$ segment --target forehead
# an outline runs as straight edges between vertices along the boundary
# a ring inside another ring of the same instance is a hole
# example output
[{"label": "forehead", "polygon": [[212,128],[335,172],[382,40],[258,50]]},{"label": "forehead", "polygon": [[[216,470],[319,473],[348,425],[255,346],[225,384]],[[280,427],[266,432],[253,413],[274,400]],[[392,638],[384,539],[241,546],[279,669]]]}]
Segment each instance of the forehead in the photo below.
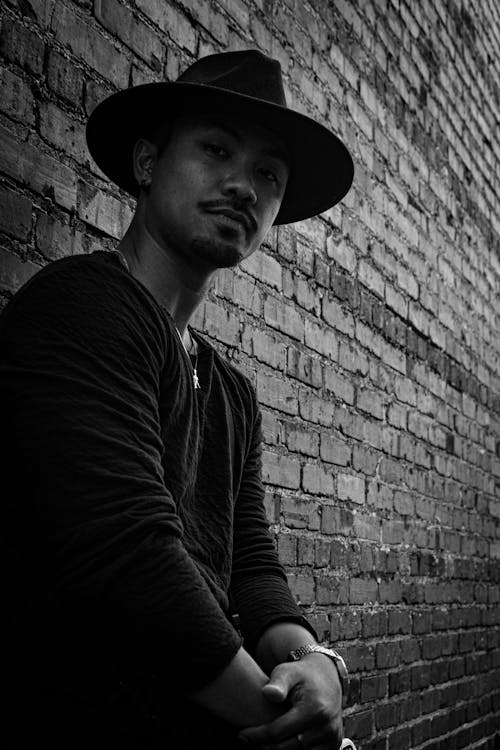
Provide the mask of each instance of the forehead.
[{"label": "forehead", "polygon": [[261,124],[236,116],[228,114],[220,114],[207,112],[194,115],[187,115],[177,118],[174,127],[174,131],[183,135],[194,135],[198,133],[219,132],[243,144],[250,143],[260,149],[263,153],[280,160],[289,166],[290,160],[284,141],[275,133]]}]

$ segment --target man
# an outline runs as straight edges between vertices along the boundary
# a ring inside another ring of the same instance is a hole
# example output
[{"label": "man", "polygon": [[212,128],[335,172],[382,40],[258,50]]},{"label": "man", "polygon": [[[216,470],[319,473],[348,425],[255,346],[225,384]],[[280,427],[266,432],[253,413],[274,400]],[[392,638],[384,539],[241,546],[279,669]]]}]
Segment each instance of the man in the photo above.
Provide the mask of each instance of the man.
[{"label": "man", "polygon": [[4,500],[4,553],[13,572],[3,578],[7,605],[5,651],[10,698],[5,718],[18,739],[10,747],[25,747],[32,737],[55,748],[232,748],[246,742],[282,750],[339,748],[342,738],[341,702],[344,664],[336,652],[320,650],[314,632],[294,602],[267,528],[260,475],[260,417],[255,394],[248,381],[188,325],[219,268],[234,266],[256,250],[274,223],[292,222],[323,211],[346,195],[352,180],[352,160],[342,143],[322,126],[286,107],[279,64],[256,51],[214,55],[197,61],[177,82],[141,86],[113,95],[96,108],[86,129],[90,151],[103,172],[138,199],[135,216],[116,252],[66,258],[47,266],[18,293],[0,319],[3,453],[9,491]]}]

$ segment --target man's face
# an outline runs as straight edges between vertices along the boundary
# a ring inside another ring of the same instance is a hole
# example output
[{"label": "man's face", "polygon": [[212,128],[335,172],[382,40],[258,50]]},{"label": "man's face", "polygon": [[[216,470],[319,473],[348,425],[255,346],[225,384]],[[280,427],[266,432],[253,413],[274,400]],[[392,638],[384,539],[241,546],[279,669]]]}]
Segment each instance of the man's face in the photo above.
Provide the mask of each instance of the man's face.
[{"label": "man's face", "polygon": [[236,117],[207,116],[183,116],[176,121],[166,146],[154,162],[151,186],[147,198],[145,218],[147,229],[158,243],[201,270],[213,271],[218,268],[234,266],[257,249],[274,222],[285,191],[289,171],[287,155],[278,138],[265,129]]}]

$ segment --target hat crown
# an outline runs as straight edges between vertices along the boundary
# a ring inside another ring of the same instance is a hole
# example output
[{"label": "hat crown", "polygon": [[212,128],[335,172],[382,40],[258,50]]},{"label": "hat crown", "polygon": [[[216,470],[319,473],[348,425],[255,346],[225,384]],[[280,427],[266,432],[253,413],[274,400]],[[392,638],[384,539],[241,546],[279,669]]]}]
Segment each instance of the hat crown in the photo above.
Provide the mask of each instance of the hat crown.
[{"label": "hat crown", "polygon": [[176,83],[191,83],[213,87],[259,99],[282,106],[287,106],[283,84],[281,67],[280,62],[255,50],[219,53],[204,57],[194,63],[177,79]]}]

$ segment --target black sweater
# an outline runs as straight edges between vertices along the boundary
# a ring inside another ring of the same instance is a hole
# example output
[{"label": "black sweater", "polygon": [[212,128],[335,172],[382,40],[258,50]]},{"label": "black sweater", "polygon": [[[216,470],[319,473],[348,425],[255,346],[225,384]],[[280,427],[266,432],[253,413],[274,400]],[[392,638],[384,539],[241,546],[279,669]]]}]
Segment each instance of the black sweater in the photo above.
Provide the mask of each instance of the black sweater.
[{"label": "black sweater", "polygon": [[168,312],[125,270],[116,254],[96,252],[55,261],[30,280],[9,304],[0,319],[0,384],[4,467],[3,532],[21,555],[36,567],[64,607],[112,651],[122,675],[154,676],[168,690],[175,673],[177,690],[191,692],[212,681],[230,661],[242,642],[229,620],[230,606],[240,615],[245,645],[251,652],[263,630],[275,620],[292,620],[308,627],[290,593],[270,535],[263,507],[260,415],[252,385],[197,333],[200,391],[193,388],[192,366]]}]

